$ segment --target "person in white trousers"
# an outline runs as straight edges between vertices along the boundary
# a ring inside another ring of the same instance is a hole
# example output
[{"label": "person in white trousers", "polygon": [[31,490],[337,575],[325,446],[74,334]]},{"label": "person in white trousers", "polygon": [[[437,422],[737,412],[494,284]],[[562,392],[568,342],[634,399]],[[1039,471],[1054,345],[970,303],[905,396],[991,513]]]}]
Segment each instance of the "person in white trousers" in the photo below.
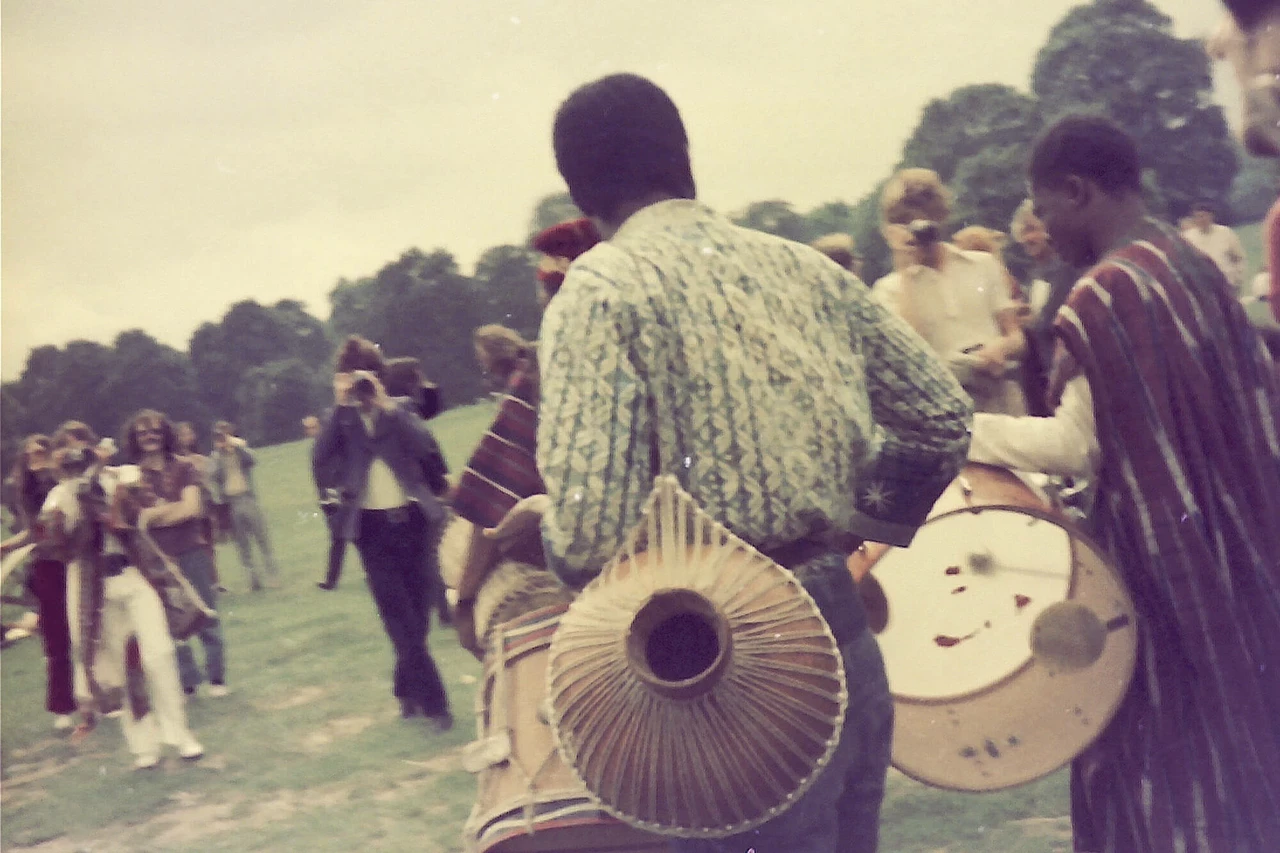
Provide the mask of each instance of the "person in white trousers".
[{"label": "person in white trousers", "polygon": [[[103,527],[101,560],[87,560],[82,552],[68,561],[68,617],[71,628],[74,665],[74,689],[79,703],[103,714],[122,708],[121,727],[136,768],[147,769],[158,765],[164,744],[175,746],[182,759],[194,762],[205,752],[188,726],[173,641],[160,598],[150,582],[129,561],[117,537]],[[82,429],[61,429],[55,436],[56,457],[67,475],[50,493],[41,512],[43,526],[53,542],[67,543],[79,539],[81,525],[95,523],[86,510],[85,492],[99,486],[108,504],[117,489],[139,478],[136,466],[107,467],[86,458],[95,439]],[[150,708],[142,713],[128,698],[128,641],[135,636]],[[83,602],[93,600],[85,585],[100,584],[102,593],[97,614],[97,643],[84,635],[93,615]]]}]

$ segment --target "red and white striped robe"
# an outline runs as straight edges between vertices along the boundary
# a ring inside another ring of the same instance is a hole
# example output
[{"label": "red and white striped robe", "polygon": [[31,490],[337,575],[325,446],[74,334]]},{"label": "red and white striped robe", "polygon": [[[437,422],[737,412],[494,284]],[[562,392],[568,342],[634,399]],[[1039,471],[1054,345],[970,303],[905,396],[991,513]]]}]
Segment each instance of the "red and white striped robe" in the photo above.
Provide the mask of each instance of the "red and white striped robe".
[{"label": "red and white striped robe", "polygon": [[1148,219],[1134,239],[1102,260],[1075,288],[1055,324],[1061,343],[1056,390],[1081,369],[1091,386],[1101,452],[1096,530],[1114,555],[1140,613],[1141,650],[1133,684],[1114,721],[1072,767],[1072,811],[1077,851],[1225,853],[1280,851],[1280,438],[1280,394],[1276,372],[1220,271],[1166,225]]}]

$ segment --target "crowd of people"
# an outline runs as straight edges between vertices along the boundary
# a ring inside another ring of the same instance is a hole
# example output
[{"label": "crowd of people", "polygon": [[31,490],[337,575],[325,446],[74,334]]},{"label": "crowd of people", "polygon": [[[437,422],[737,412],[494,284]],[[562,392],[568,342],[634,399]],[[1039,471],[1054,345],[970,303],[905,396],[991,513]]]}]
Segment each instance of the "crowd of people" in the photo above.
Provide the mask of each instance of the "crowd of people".
[{"label": "crowd of people", "polygon": [[[1087,526],[1116,564],[1140,618],[1138,669],[1113,720],[1071,766],[1072,823],[1077,851],[1270,851],[1280,846],[1280,430],[1280,373],[1264,342],[1279,314],[1280,202],[1263,229],[1269,255],[1267,286],[1247,292],[1240,241],[1202,203],[1180,230],[1148,214],[1134,138],[1109,119],[1072,115],[1056,121],[1036,143],[1027,167],[1029,196],[1003,232],[969,227],[947,238],[951,197],[936,172],[906,167],[883,188],[882,227],[894,271],[867,287],[852,237],[828,234],[809,247],[742,227],[698,201],[683,117],[666,93],[643,77],[616,73],[575,90],[554,115],[555,161],[583,217],[538,234],[542,328],[536,344],[499,325],[475,330],[476,355],[500,393],[495,418],[461,472],[451,477],[428,422],[443,406],[414,359],[386,359],[375,343],[353,335],[335,358],[332,409],[303,421],[331,541],[321,590],[337,588],[348,543],[354,543],[394,658],[392,690],[404,718],[422,717],[438,733],[453,726],[447,693],[427,641],[432,610],[453,623],[464,648],[486,655],[475,625],[477,594],[500,560],[515,554],[577,591],[592,581],[639,523],[655,477],[671,474],[712,518],[795,574],[827,621],[842,656],[849,704],[838,746],[815,784],[778,815],[739,837],[672,839],[673,851],[875,851],[894,715],[885,666],[846,558],[863,541],[906,547],[967,461],[1088,482]],[[2,547],[37,546],[29,583],[39,603],[54,726],[88,732],[99,714],[118,711],[137,767],[154,767],[164,743],[193,761],[204,752],[186,724],[183,692],[227,693],[213,541],[230,532],[253,591],[278,585],[280,575],[253,483],[253,454],[228,422],[216,423],[211,454],[199,455],[193,428],[143,410],[124,428],[124,464],[80,422],[26,440],[16,472],[24,530]],[[1256,153],[1280,157],[1280,4],[1237,1],[1210,50],[1235,66],[1248,93],[1246,142]],[[449,606],[436,545],[451,517],[470,524]],[[1261,321],[1245,310],[1249,301],[1268,309]]]},{"label": "crowd of people", "polygon": [[[54,729],[71,731],[76,742],[89,736],[102,716],[118,716],[136,767],[149,770],[159,763],[163,745],[173,745],[184,760],[199,760],[204,751],[186,723],[185,701],[207,683],[206,694],[216,699],[228,695],[224,637],[217,613],[220,586],[214,547],[220,535],[232,534],[239,542],[254,534],[270,562],[270,544],[248,473],[254,456],[229,422],[215,424],[215,449],[209,457],[200,454],[193,424],[173,423],[159,411],[141,410],[122,427],[123,448],[110,439],[100,439],[85,422],[63,422],[51,436],[29,435],[14,469],[17,533],[0,544],[4,554],[26,547],[33,552],[26,583],[34,597],[47,665],[46,707],[54,716]],[[254,590],[262,589],[245,545],[240,551]],[[198,663],[192,643],[198,638],[204,661]],[[219,513],[216,508],[237,502],[241,509]]]}]

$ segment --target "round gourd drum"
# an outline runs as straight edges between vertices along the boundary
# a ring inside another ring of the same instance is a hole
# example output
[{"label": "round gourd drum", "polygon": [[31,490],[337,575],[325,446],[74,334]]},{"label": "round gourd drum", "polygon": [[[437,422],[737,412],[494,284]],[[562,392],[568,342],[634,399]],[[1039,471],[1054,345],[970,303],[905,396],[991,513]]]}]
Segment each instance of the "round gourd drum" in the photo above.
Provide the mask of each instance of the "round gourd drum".
[{"label": "round gourd drum", "polygon": [[560,758],[552,732],[543,714],[548,646],[565,609],[563,604],[536,609],[496,626],[484,661],[484,682],[478,696],[479,739],[464,751],[464,766],[478,774],[479,792],[465,831],[469,849],[484,853],[532,853],[536,851],[593,851],[597,853],[658,853],[665,848],[665,840],[628,825],[605,813]]},{"label": "round gourd drum", "polygon": [[828,761],[838,741],[847,703],[842,660],[829,627],[793,574],[734,537],[700,511],[671,478],[661,478],[642,525],[624,550],[571,604],[552,643],[548,673],[549,711],[565,760],[610,813],[635,826],[660,834],[687,837],[718,837],[745,831],[783,812],[807,789]]}]

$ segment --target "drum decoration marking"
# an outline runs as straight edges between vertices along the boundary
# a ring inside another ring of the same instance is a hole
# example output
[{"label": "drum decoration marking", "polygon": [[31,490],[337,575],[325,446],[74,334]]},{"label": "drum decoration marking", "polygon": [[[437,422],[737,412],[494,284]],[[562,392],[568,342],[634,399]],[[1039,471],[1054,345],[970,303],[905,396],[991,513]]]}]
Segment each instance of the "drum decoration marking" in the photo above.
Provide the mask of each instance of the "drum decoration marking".
[{"label": "drum decoration marking", "polygon": [[[894,765],[908,776],[935,787],[963,791],[992,791],[1032,781],[1059,769],[1092,743],[1114,714],[1127,691],[1137,656],[1136,613],[1118,574],[1099,549],[1064,518],[1054,514],[1004,470],[968,466],[964,483],[943,494],[916,541],[909,550],[871,546],[849,560],[855,576],[873,568],[886,593],[885,630],[879,633],[895,705]],[[936,604],[945,609],[986,586],[988,608],[949,614],[954,621],[940,626],[934,618]],[[976,658],[983,670],[975,674],[968,664]],[[924,676],[910,667],[932,669]]]},{"label": "drum decoration marking", "polygon": [[836,747],[847,703],[842,660],[832,635],[812,599],[789,571],[769,560],[703,513],[671,476],[658,479],[643,518],[623,548],[569,608],[551,645],[547,682],[549,711],[562,756],[607,812],[632,825],[662,835],[711,838],[743,832],[785,811],[817,777]]}]

